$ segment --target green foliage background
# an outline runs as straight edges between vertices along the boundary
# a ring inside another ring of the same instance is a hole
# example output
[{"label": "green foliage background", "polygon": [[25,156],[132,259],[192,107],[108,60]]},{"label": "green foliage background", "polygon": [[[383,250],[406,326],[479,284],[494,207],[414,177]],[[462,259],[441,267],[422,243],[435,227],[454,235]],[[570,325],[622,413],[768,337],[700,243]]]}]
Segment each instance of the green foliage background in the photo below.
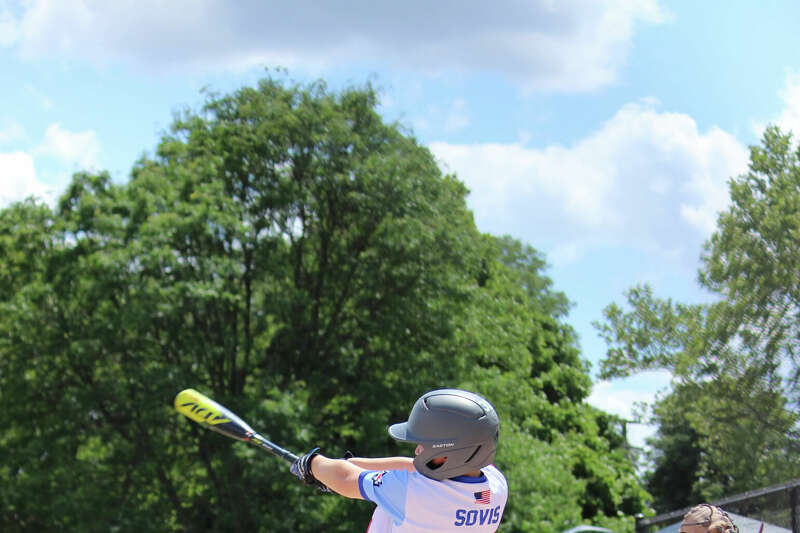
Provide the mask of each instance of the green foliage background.
[{"label": "green foliage background", "polygon": [[654,509],[664,512],[800,478],[800,354],[798,350],[800,334],[800,286],[797,279],[800,262],[800,151],[790,134],[768,126],[759,145],[751,147],[749,171],[729,180],[731,205],[718,216],[717,225],[700,258],[699,283],[714,297],[710,303],[688,304],[657,297],[647,284],[629,289],[625,308],[613,303],[604,310],[604,321],[596,325],[610,347],[601,367],[601,376],[608,378],[626,376],[643,370],[666,369],[673,375],[673,389],[656,401],[651,420],[659,429],[652,442],[651,466],[645,483],[654,498]]},{"label": "green foliage background", "polygon": [[501,416],[501,442],[496,462],[510,481],[510,498],[500,532],[557,532],[583,522],[632,531],[634,513],[645,511],[649,497],[639,483],[617,420],[584,403],[592,383],[566,316],[569,303],[544,274],[545,261],[536,250],[511,238],[480,234],[466,205],[467,188],[454,176],[442,174],[430,152],[397,124],[385,124],[376,111],[377,95],[369,85],[333,93],[321,82],[304,85],[270,77],[228,95],[208,94],[205,106],[179,115],[152,155],[141,158],[124,184],[114,183],[107,173],[77,173],[55,209],[31,199],[0,210],[0,530],[6,531],[318,531],[345,532],[366,528],[373,505],[320,494],[297,482],[277,459],[189,423],[171,408],[176,392],[192,386],[223,403],[271,439],[299,452],[319,444],[332,457],[348,449],[364,457],[412,453],[387,437],[386,424],[405,419],[414,400],[427,389],[464,387],[490,398]]}]

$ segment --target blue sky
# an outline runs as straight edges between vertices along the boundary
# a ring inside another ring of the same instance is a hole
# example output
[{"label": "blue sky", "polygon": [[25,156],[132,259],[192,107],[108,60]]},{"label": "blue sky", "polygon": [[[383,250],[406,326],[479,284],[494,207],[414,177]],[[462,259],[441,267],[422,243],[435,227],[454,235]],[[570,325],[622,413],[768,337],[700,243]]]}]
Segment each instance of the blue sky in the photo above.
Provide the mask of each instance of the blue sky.
[{"label": "blue sky", "polygon": [[[747,170],[748,146],[757,143],[767,123],[800,132],[800,54],[796,53],[800,3],[789,1],[532,0],[484,2],[408,0],[390,5],[360,0],[333,2],[294,1],[150,0],[0,0],[0,206],[34,193],[52,202],[77,169],[105,169],[123,183],[137,157],[152,151],[177,110],[200,105],[202,86],[224,93],[263,78],[265,68],[285,67],[294,80],[325,79],[333,89],[370,80],[381,90],[383,116],[402,123],[472,190],[469,201],[481,231],[514,236],[544,252],[554,284],[575,303],[569,320],[579,333],[583,353],[595,370],[606,349],[590,324],[634,283],[649,282],[660,296],[693,303],[708,298],[695,283],[702,243],[713,231],[716,213],[727,205],[727,179]],[[596,383],[591,403],[627,417],[634,402],[646,401],[669,385],[669,375],[652,373],[624,380]],[[630,437],[638,445],[651,428],[633,426]]]}]

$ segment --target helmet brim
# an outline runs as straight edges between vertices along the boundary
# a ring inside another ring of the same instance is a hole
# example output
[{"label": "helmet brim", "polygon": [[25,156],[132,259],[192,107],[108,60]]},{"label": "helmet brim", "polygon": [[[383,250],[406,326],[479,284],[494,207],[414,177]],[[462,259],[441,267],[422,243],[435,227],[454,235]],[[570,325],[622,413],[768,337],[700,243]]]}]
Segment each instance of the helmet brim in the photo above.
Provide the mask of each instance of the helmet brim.
[{"label": "helmet brim", "polygon": [[396,440],[406,442],[414,442],[410,437],[408,433],[408,422],[403,422],[401,423],[394,424],[388,427],[388,431],[391,437]]}]

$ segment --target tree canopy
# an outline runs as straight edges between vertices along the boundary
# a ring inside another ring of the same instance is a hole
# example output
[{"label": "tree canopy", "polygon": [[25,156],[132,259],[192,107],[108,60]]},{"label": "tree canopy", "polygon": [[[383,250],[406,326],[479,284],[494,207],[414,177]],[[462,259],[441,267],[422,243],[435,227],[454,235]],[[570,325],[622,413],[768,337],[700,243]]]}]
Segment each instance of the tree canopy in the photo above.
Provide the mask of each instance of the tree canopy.
[{"label": "tree canopy", "polygon": [[647,501],[615,419],[583,403],[592,385],[566,316],[569,303],[544,274],[545,261],[536,250],[513,239],[480,234],[466,205],[467,189],[455,176],[443,174],[430,152],[399,125],[385,123],[376,110],[377,94],[370,86],[331,91],[321,82],[302,85],[270,77],[226,95],[207,94],[205,106],[179,114],[152,154],[137,161],[126,183],[116,183],[107,172],[78,172],[54,208],[31,199],[0,210],[0,402],[0,526],[3,530],[160,531],[318,531],[352,531],[366,526],[373,505],[319,494],[294,480],[276,459],[187,422],[171,408],[176,392],[191,386],[222,402],[276,442],[300,453],[316,444],[331,457],[348,449],[361,456],[412,453],[387,437],[386,424],[405,419],[415,399],[428,389],[459,386],[483,394],[495,404],[502,420],[498,464],[510,481],[512,496],[500,530],[556,532],[585,521],[629,530]]},{"label": "tree canopy", "polygon": [[618,377],[649,369],[667,369],[673,374],[673,391],[658,401],[653,415],[659,430],[653,443],[656,454],[648,484],[659,510],[671,510],[693,502],[733,494],[784,481],[800,475],[798,422],[800,418],[800,362],[798,351],[800,307],[800,153],[790,135],[770,126],[764,133],[761,146],[752,146],[748,173],[730,179],[730,207],[720,214],[715,232],[707,242],[702,255],[698,282],[715,297],[710,303],[686,304],[656,297],[648,285],[634,287],[626,294],[628,309],[609,304],[598,327],[610,347],[600,372],[603,377]]}]

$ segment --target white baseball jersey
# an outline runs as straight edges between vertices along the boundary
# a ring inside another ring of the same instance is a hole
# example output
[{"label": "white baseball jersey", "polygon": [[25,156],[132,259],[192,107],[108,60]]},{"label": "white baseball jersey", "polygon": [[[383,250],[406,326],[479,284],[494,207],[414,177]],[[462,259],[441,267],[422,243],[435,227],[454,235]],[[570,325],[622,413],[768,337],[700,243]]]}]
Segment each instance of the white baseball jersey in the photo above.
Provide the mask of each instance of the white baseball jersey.
[{"label": "white baseball jersey", "polygon": [[408,533],[439,532],[492,533],[498,528],[508,496],[507,482],[503,474],[491,464],[481,469],[482,475],[476,478],[463,476],[439,481],[428,478],[419,473],[396,470],[362,472],[359,478],[361,497],[377,505],[366,533]]}]

